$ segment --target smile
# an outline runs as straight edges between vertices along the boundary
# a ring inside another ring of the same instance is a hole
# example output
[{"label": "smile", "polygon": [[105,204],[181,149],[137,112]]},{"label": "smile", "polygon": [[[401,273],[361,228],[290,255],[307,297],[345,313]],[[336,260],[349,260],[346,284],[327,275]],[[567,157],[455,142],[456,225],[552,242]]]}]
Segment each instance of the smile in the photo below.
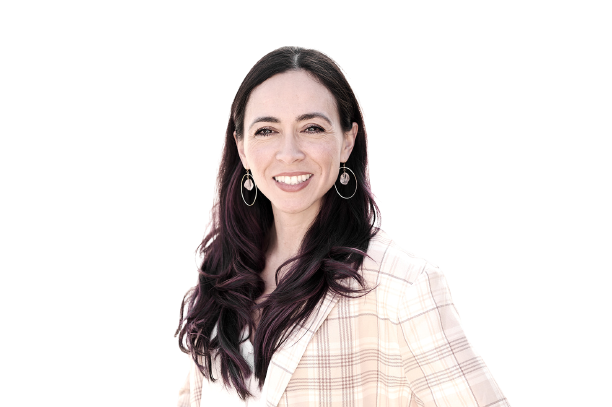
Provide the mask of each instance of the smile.
[{"label": "smile", "polygon": [[296,185],[306,181],[307,180],[313,175],[311,174],[303,174],[305,175],[291,176],[278,176],[273,178],[277,181],[277,182],[289,185]]}]

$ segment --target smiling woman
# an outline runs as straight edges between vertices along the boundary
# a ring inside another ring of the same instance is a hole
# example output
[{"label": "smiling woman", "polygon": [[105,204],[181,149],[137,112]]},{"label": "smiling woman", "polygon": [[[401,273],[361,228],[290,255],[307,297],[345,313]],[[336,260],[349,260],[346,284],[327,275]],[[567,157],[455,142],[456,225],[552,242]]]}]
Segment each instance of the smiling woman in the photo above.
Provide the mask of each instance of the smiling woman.
[{"label": "smiling woman", "polygon": [[340,162],[346,162],[352,151],[359,126],[353,122],[348,131],[344,130],[340,122],[334,97],[329,90],[304,70],[296,70],[275,75],[254,89],[247,104],[244,121],[249,125],[242,134],[234,133],[243,167],[251,170],[256,183],[263,194],[270,200],[275,219],[284,222],[288,214],[292,220],[299,216],[301,224],[308,225],[319,211],[322,197],[332,188],[338,177]]},{"label": "smiling woman", "polygon": [[184,387],[180,390],[179,406],[199,406],[201,401],[226,406],[341,406],[508,406],[506,401],[483,361],[478,357],[463,334],[444,276],[437,268],[404,252],[377,226],[378,210],[370,191],[367,167],[366,133],[359,105],[351,88],[337,65],[328,57],[317,51],[285,46],[266,55],[248,72],[233,101],[218,178],[218,191],[211,228],[200,247],[203,257],[197,285],[184,296],[178,332],[180,349],[191,355],[192,365]]}]

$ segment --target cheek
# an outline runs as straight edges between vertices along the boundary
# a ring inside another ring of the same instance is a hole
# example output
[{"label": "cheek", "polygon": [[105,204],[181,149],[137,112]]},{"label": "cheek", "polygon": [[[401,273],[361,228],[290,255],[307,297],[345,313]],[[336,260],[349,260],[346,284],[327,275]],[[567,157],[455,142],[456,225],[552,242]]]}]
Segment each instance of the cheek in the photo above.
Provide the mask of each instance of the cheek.
[{"label": "cheek", "polygon": [[323,172],[324,177],[331,183],[335,182],[335,178],[337,177],[340,164],[339,150],[336,145],[328,145],[327,148],[322,148],[318,149],[319,164]]},{"label": "cheek", "polygon": [[256,183],[263,180],[264,172],[267,164],[267,157],[270,155],[266,153],[266,149],[261,146],[255,145],[246,145],[245,148],[245,155]]}]

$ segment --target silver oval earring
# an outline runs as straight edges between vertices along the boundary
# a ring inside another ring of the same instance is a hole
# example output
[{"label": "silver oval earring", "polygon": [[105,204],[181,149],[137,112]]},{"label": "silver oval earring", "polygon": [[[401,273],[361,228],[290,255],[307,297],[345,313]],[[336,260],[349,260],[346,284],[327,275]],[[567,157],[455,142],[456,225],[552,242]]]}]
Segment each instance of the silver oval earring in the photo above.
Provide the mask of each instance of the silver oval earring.
[{"label": "silver oval earring", "polygon": [[351,172],[349,173],[352,173],[355,180],[355,189],[352,195],[348,197],[341,195],[335,183],[334,184],[336,191],[341,198],[345,199],[349,199],[353,197],[356,193],[358,185],[357,184],[357,180],[355,175],[353,171],[345,165],[347,163],[341,163],[342,166],[339,168],[344,171],[339,175],[339,180],[342,185],[346,185],[348,184],[350,180],[350,175],[345,171],[347,170]]},{"label": "silver oval earring", "polygon": [[[249,169],[248,168],[246,174],[244,174],[240,182],[240,188],[241,194],[243,201],[247,206],[251,206],[255,203],[257,196],[257,187],[251,174]],[[252,203],[251,204],[247,203],[244,197],[243,189],[243,185],[248,191],[251,191],[254,187],[255,189],[255,197]],[[245,178],[246,176],[246,181],[244,180]]]}]

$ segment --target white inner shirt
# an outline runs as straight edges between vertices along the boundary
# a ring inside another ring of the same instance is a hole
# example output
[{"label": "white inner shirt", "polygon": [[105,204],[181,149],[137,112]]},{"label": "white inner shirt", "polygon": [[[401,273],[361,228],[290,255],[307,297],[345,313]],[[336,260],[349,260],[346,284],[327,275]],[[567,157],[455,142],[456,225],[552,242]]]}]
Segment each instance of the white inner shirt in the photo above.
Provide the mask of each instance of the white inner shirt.
[{"label": "white inner shirt", "polygon": [[[259,407],[264,405],[262,398],[262,392],[259,387],[256,378],[252,374],[246,381],[247,387],[252,396],[245,400],[241,400],[238,394],[234,388],[226,388],[221,377],[218,363],[213,363],[213,367],[214,377],[218,378],[215,382],[211,382],[203,377],[202,388],[202,397],[201,401],[202,405],[219,405],[225,407]],[[254,368],[254,349],[252,344],[248,338],[248,333],[246,330],[242,332],[242,339],[246,339],[240,345],[240,352],[247,362],[252,372]],[[216,326],[211,336],[216,336]]]}]

